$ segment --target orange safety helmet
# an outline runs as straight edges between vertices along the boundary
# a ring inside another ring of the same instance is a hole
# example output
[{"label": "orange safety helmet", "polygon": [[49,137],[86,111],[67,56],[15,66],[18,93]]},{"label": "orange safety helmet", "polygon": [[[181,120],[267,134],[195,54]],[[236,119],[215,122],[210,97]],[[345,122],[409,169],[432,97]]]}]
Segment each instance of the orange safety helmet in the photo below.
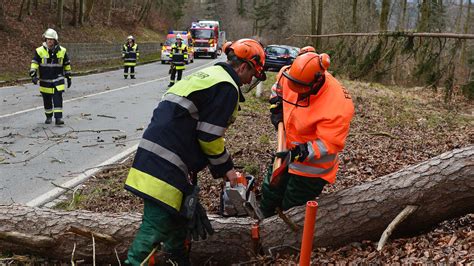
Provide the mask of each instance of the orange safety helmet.
[{"label": "orange safety helmet", "polygon": [[301,94],[305,94],[312,91],[316,91],[323,85],[324,81],[324,75],[326,71],[330,65],[330,60],[329,55],[325,54],[318,54],[314,52],[307,52],[296,57],[292,65],[282,73],[284,78],[288,79],[288,87],[297,93]]},{"label": "orange safety helmet", "polygon": [[262,44],[255,40],[251,39],[241,39],[232,43],[231,43],[229,48],[226,48],[229,53],[232,49],[234,53],[238,58],[243,60],[252,64],[256,71],[255,77],[262,81],[266,79],[266,76],[264,72],[265,57],[265,53]]},{"label": "orange safety helmet", "polygon": [[316,49],[312,46],[306,46],[302,48],[301,48],[298,54],[299,55],[309,52],[316,52]]},{"label": "orange safety helmet", "polygon": [[228,42],[225,42],[222,48],[222,51],[226,54],[228,53],[229,49],[227,49],[231,46],[232,42],[230,41],[226,41]]}]

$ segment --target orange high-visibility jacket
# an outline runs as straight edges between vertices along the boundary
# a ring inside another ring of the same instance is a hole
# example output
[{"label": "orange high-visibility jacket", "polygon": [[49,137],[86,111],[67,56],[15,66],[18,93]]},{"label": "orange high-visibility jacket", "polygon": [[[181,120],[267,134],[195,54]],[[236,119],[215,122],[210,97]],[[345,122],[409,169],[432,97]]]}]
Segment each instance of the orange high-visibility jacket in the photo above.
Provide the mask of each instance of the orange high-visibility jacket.
[{"label": "orange high-visibility jacket", "polygon": [[310,177],[319,177],[331,183],[335,182],[338,165],[338,152],[342,151],[345,145],[345,141],[348,134],[351,120],[354,114],[354,108],[352,100],[348,92],[330,73],[325,72],[326,79],[325,83],[317,94],[309,96],[309,106],[305,107],[299,107],[308,105],[308,99],[299,100],[298,106],[289,103],[296,103],[298,98],[298,94],[287,87],[288,79],[277,77],[277,83],[273,89],[282,93],[283,100],[283,115],[286,138],[286,144],[289,150],[300,143],[307,143],[309,154],[303,162],[292,162],[289,166],[289,173]]}]

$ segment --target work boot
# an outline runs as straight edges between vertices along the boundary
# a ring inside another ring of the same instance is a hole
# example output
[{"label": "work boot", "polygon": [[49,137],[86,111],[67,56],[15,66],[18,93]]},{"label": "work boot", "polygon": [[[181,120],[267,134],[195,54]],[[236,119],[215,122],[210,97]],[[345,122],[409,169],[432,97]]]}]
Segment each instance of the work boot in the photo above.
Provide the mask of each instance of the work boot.
[{"label": "work boot", "polygon": [[175,84],[170,82],[168,86],[169,87],[171,87]]},{"label": "work boot", "polygon": [[127,79],[127,75],[124,75],[124,79]]},{"label": "work boot", "polygon": [[131,75],[131,79],[136,79],[134,75]]},{"label": "work boot", "polygon": [[55,124],[57,125],[61,125],[65,123],[64,122],[61,118],[56,118],[55,120]]},{"label": "work boot", "polygon": [[45,124],[51,124],[52,122],[52,117],[47,117],[45,121]]}]

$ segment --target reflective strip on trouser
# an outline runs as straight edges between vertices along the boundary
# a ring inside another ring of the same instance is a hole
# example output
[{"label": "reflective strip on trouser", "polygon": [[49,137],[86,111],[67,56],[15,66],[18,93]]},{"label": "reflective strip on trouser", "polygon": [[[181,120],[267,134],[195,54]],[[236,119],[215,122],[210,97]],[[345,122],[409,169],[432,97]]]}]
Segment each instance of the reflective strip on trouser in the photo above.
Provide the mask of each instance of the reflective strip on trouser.
[{"label": "reflective strip on trouser", "polygon": [[136,66],[136,62],[124,62],[124,66]]},{"label": "reflective strip on trouser", "polygon": [[275,186],[271,186],[269,181],[272,173],[272,165],[268,169],[268,170],[262,186],[262,199],[260,205],[260,207],[265,217],[271,216],[275,214],[275,209],[278,207],[283,210],[287,210],[295,206],[305,205],[307,201],[315,199],[322,191],[327,181],[320,178],[312,178],[291,174],[287,172],[282,175],[279,183]]},{"label": "reflective strip on trouser", "polygon": [[[144,199],[144,209],[142,223],[128,251],[128,255],[126,263],[133,265],[140,265],[144,259],[148,256],[152,249],[157,246],[162,241],[164,245],[164,251],[170,253],[175,257],[183,259],[187,259],[187,256],[184,244],[187,232],[187,220],[176,215],[172,215],[162,207],[148,199]],[[182,263],[185,264],[184,260]]]},{"label": "reflective strip on trouser", "polygon": [[163,203],[169,206],[179,212],[180,210],[183,198],[183,193],[175,187],[158,178],[146,173],[132,167],[130,170],[125,184],[130,187],[153,198],[158,200]]}]

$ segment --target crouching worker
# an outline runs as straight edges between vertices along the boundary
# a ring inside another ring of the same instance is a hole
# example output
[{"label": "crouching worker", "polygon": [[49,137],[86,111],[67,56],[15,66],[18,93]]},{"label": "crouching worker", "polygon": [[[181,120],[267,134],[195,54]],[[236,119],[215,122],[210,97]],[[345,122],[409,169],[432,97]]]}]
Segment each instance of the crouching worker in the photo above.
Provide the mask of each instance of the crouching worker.
[{"label": "crouching worker", "polygon": [[191,236],[195,239],[205,237],[213,232],[204,209],[198,200],[197,173],[208,165],[213,178],[223,178],[235,185],[237,177],[231,156],[225,148],[224,135],[225,131],[235,120],[239,107],[239,103],[245,101],[239,86],[250,83],[254,76],[258,79],[266,79],[263,70],[265,59],[263,47],[256,40],[242,39],[233,43],[227,51],[227,62],[221,62],[186,77],[167,91],[153,113],[151,121],[144,133],[125,184],[125,188],[144,200],[143,220],[128,253],[127,263],[131,265],[140,265],[156,246],[160,247],[162,254],[168,255],[160,260],[181,265],[189,265],[189,248],[185,245]]},{"label": "crouching worker", "polygon": [[277,157],[281,157],[285,168],[277,178],[271,180],[271,167],[263,183],[262,193],[261,210],[266,217],[274,215],[277,208],[285,210],[295,206],[305,205],[307,201],[315,199],[320,194],[327,183],[334,183],[338,169],[338,153],[343,150],[346,138],[349,132],[350,123],[354,113],[354,105],[347,91],[327,70],[330,63],[328,54],[318,54],[310,50],[297,56],[292,65],[282,68],[272,89],[271,104],[271,121],[277,129],[279,123],[283,123],[287,151],[277,153]]}]

